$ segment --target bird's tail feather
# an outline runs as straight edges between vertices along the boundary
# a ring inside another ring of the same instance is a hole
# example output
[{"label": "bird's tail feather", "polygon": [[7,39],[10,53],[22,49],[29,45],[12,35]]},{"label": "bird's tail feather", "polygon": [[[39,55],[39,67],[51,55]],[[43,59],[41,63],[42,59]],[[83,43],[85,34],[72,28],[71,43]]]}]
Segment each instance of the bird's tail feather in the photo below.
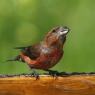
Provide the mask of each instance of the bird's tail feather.
[{"label": "bird's tail feather", "polygon": [[21,49],[22,50],[26,48],[27,47],[16,47],[13,49]]},{"label": "bird's tail feather", "polygon": [[15,58],[6,60],[7,62],[10,61],[20,61],[21,58],[20,55],[16,56]]}]

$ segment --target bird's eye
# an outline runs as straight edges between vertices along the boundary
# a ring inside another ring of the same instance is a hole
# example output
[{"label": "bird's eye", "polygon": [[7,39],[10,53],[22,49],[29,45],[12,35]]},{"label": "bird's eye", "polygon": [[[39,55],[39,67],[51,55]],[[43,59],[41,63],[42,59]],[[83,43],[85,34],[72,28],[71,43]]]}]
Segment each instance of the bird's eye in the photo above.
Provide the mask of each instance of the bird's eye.
[{"label": "bird's eye", "polygon": [[53,30],[52,33],[55,33],[57,31]]}]

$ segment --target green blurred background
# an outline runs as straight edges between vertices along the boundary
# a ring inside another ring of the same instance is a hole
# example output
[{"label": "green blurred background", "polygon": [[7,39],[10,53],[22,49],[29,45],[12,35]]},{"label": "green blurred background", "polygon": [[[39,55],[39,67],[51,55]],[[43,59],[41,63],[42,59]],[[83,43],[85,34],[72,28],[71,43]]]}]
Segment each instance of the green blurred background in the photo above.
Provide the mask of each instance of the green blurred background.
[{"label": "green blurred background", "polygon": [[13,48],[19,46],[25,46],[36,43],[43,39],[44,36],[52,27],[60,25],[66,25],[71,28],[71,32],[68,34],[67,41],[64,48],[65,52],[64,57],[59,63],[58,65],[51,69],[62,71],[71,72],[90,72],[95,71],[95,21],[95,0],[0,0],[0,73],[3,74],[10,74],[27,73],[31,72],[27,65],[23,63],[19,62],[10,62],[6,63],[5,60],[12,58],[20,52],[18,50],[14,50]]}]

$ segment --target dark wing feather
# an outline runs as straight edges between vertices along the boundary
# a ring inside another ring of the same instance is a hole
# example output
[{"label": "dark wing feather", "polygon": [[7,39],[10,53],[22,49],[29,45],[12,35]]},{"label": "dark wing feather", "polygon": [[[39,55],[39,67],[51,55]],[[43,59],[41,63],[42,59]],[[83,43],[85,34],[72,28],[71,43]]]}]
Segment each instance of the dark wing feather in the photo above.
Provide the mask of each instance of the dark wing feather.
[{"label": "dark wing feather", "polygon": [[39,57],[40,55],[40,44],[36,44],[36,45],[26,47],[21,49],[21,53],[22,52],[27,56],[34,60],[35,59]]}]

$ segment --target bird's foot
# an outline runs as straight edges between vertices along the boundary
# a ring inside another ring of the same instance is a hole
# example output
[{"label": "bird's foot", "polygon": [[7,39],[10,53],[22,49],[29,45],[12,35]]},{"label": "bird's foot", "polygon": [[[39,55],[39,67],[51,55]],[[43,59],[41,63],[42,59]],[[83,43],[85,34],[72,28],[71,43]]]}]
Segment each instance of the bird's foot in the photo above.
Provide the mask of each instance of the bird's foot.
[{"label": "bird's foot", "polygon": [[34,70],[33,69],[32,76],[36,78],[36,80],[40,79],[39,74]]},{"label": "bird's foot", "polygon": [[60,72],[57,71],[49,71],[49,75],[50,75],[55,78],[59,77],[58,76],[58,73]]},{"label": "bird's foot", "polygon": [[32,73],[32,76],[36,78],[36,80],[40,79],[39,74],[37,73]]},{"label": "bird's foot", "polygon": [[49,72],[49,76],[50,75],[53,77],[57,78],[58,77],[60,73],[57,71],[49,70],[45,70]]}]

